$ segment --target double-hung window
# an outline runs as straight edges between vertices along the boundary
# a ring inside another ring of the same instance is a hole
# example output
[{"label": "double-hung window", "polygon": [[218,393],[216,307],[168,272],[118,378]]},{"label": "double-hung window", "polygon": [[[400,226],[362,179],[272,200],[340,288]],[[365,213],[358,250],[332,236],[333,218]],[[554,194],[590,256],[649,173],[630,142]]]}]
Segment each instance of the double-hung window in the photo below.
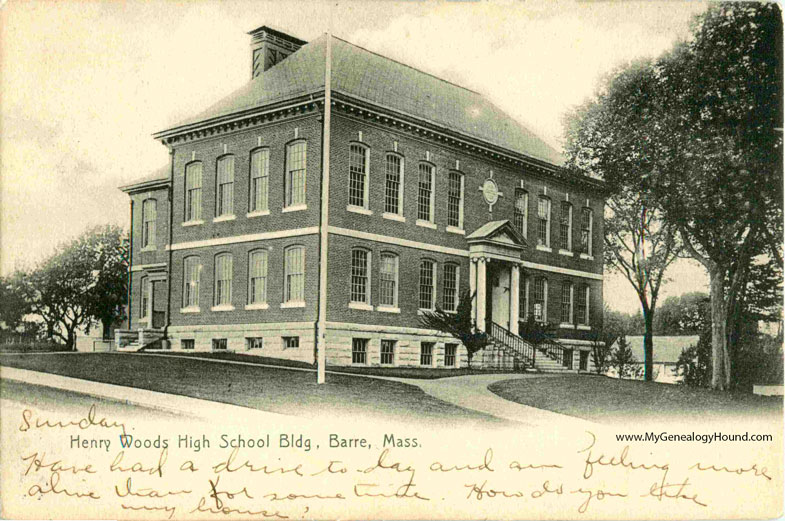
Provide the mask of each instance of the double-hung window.
[{"label": "double-hung window", "polygon": [[435,305],[436,262],[429,260],[423,260],[420,265],[419,278],[419,308],[429,310],[434,309]]},{"label": "double-hung window", "polygon": [[268,252],[265,250],[250,251],[249,258],[248,304],[252,306],[265,304],[267,299],[267,282],[268,260]]},{"label": "double-hung window", "polygon": [[350,293],[350,301],[355,303],[370,304],[370,281],[369,277],[370,267],[370,252],[364,249],[356,248],[351,251],[351,270]]},{"label": "double-hung window", "polygon": [[547,308],[548,286],[548,281],[544,277],[540,277],[535,280],[534,301],[534,314],[535,320],[543,322],[547,321]]},{"label": "double-hung window", "polygon": [[572,251],[572,205],[568,202],[564,201],[561,205],[560,228],[560,249],[566,251]]},{"label": "double-hung window", "polygon": [[284,253],[284,303],[300,303],[304,302],[304,282],[305,260],[305,250],[303,246],[298,245],[287,248]]},{"label": "double-hung window", "polygon": [[551,209],[551,202],[549,198],[541,196],[538,201],[538,244],[546,247],[550,247],[550,231]]},{"label": "double-hung window", "polygon": [[269,209],[268,201],[269,185],[269,160],[270,154],[269,149],[259,149],[252,152],[250,164],[250,176],[249,213],[256,213],[267,212]]},{"label": "double-hung window", "polygon": [[362,338],[352,338],[352,364],[367,365],[368,346],[369,340]]},{"label": "double-hung window", "polygon": [[199,292],[201,273],[201,263],[199,257],[192,256],[184,258],[183,269],[184,273],[183,302],[183,308],[198,308],[199,304]]},{"label": "double-hung window", "polygon": [[526,190],[518,188],[515,192],[514,221],[514,225],[517,231],[525,238],[527,237],[528,205],[528,193]]},{"label": "double-hung window", "polygon": [[284,207],[304,206],[306,203],[306,175],[307,153],[307,144],[304,140],[288,144],[286,151],[285,201]]},{"label": "double-hung window", "polygon": [[419,168],[418,206],[418,211],[417,216],[418,220],[433,223],[434,219],[433,211],[434,207],[434,167],[426,163],[420,163]]},{"label": "double-hung window", "polygon": [[444,276],[443,307],[445,311],[456,311],[458,306],[459,293],[458,295],[460,267],[457,264],[449,263],[444,264]]},{"label": "double-hung window", "polygon": [[196,162],[188,165],[185,172],[185,213],[184,217],[186,222],[193,222],[201,220],[202,210],[202,162]]},{"label": "double-hung window", "polygon": [[385,201],[384,212],[390,214],[401,216],[403,213],[403,174],[404,162],[402,157],[389,153],[386,157],[385,180]]},{"label": "double-hung window", "polygon": [[593,211],[589,208],[582,208],[581,229],[581,241],[582,253],[591,256],[592,254],[592,245],[593,223]]},{"label": "double-hung window", "polygon": [[215,262],[215,270],[214,305],[217,307],[226,307],[231,306],[232,298],[233,259],[231,253],[216,255]]},{"label": "double-hung window", "polygon": [[450,172],[448,182],[448,193],[447,208],[448,226],[459,229],[463,229],[464,208],[464,175],[458,172]]},{"label": "double-hung window", "polygon": [[519,319],[525,322],[528,318],[528,305],[529,285],[530,277],[525,275],[521,277],[519,288]]},{"label": "double-hung window", "polygon": [[380,265],[379,269],[380,273],[380,306],[391,307],[398,307],[398,274],[399,260],[397,255],[389,253],[383,253],[380,258]]},{"label": "double-hung window", "polygon": [[142,220],[143,224],[142,233],[142,248],[154,248],[156,239],[157,204],[156,199],[148,199],[143,202],[142,211],[143,216]]},{"label": "double-hung window", "polygon": [[140,314],[139,312],[140,319],[149,319],[149,306],[151,295],[151,285],[150,281],[148,277],[143,277],[141,280],[141,289],[140,310]]},{"label": "double-hung window", "polygon": [[228,217],[233,215],[234,211],[233,205],[234,185],[234,169],[235,165],[234,156],[229,155],[221,158],[217,161],[216,190],[216,217]]},{"label": "double-hung window", "polygon": [[381,365],[394,365],[394,359],[396,340],[383,339],[381,340],[380,357],[380,361]]},{"label": "double-hung window", "polygon": [[433,355],[435,343],[433,342],[421,342],[420,365],[425,366],[433,366]]},{"label": "double-hung window", "polygon": [[587,316],[587,300],[588,286],[579,288],[576,298],[576,323],[584,325],[588,323]]},{"label": "double-hung window", "polygon": [[561,303],[561,322],[564,324],[571,324],[573,321],[573,284],[567,281],[562,284]]},{"label": "double-hung window", "polygon": [[348,203],[350,207],[365,209],[367,210],[369,205],[368,198],[369,149],[361,144],[353,143],[350,147],[349,189],[349,198]]}]

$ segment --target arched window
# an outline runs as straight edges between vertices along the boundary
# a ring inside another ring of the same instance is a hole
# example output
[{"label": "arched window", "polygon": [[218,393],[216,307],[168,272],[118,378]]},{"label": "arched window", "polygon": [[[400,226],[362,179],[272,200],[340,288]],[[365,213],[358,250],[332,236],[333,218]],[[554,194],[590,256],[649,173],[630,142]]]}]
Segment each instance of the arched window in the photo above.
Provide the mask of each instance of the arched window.
[{"label": "arched window", "polygon": [[464,207],[464,175],[459,172],[454,171],[449,173],[448,184],[448,193],[447,208],[448,226],[459,229],[463,229]]},{"label": "arched window", "polygon": [[214,304],[216,307],[221,306],[231,306],[232,298],[233,264],[232,255],[227,253],[216,255],[215,262],[215,271]]},{"label": "arched window", "polygon": [[351,252],[351,267],[350,298],[350,302],[370,304],[370,280],[369,276],[370,268],[370,252],[364,249],[354,248]]},{"label": "arched window", "polygon": [[349,183],[349,188],[348,205],[359,208],[368,209],[368,183],[369,161],[369,148],[358,143],[351,143],[350,148]]},{"label": "arched window", "polygon": [[268,261],[268,254],[267,250],[257,250],[249,253],[249,268],[248,291],[248,305],[263,304],[267,302],[267,283]]},{"label": "arched window", "polygon": [[230,155],[219,158],[217,162],[216,187],[216,217],[227,216],[233,215],[234,211],[233,206],[234,184],[234,169],[235,165],[234,156]]},{"label": "arched window", "polygon": [[185,175],[185,213],[184,217],[186,222],[191,222],[200,220],[202,215],[202,162],[194,162],[186,166]]},{"label": "arched window", "polygon": [[420,163],[419,168],[418,203],[418,208],[417,219],[431,223],[434,223],[434,167],[426,163]]},{"label": "arched window", "polygon": [[391,153],[386,155],[385,184],[385,213],[403,216],[403,211],[404,161],[402,157]]},{"label": "arched window", "polygon": [[288,144],[286,150],[286,166],[285,189],[285,198],[284,207],[290,207],[306,204],[306,175],[307,153],[307,143],[304,141],[299,141]]},{"label": "arched window", "polygon": [[199,257],[193,256],[185,258],[183,262],[183,279],[184,283],[183,292],[183,308],[199,308],[199,293],[201,273],[201,263]]},{"label": "arched window", "polygon": [[446,311],[456,311],[458,306],[459,296],[460,266],[453,263],[444,263],[444,270],[443,293],[443,309]]},{"label": "arched window", "polygon": [[534,316],[535,320],[543,322],[547,321],[547,311],[548,289],[548,282],[546,278],[542,277],[538,277],[535,281],[534,299]]},{"label": "arched window", "polygon": [[566,251],[572,251],[572,204],[564,200],[561,204],[560,227],[560,249]]},{"label": "arched window", "polygon": [[561,322],[565,324],[569,324],[573,323],[573,284],[568,281],[562,282],[561,305]]},{"label": "arched window", "polygon": [[431,310],[435,308],[436,263],[428,259],[421,261],[419,273],[419,308]]},{"label": "arched window", "polygon": [[398,286],[399,260],[398,256],[392,253],[382,253],[380,260],[380,306],[394,307],[398,307]]},{"label": "arched window", "polygon": [[148,320],[150,318],[149,313],[150,310],[149,307],[151,295],[151,286],[149,278],[146,276],[142,277],[140,286],[141,292],[139,315],[140,319],[144,320]]},{"label": "arched window", "polygon": [[143,202],[142,211],[142,221],[143,225],[142,230],[142,248],[154,248],[156,240],[157,203],[156,199],[148,199]]},{"label": "arched window", "polygon": [[269,149],[256,149],[251,153],[250,174],[249,213],[260,212],[265,212],[269,210],[268,202],[269,182]]},{"label": "arched window", "polygon": [[550,247],[550,232],[551,210],[551,202],[549,198],[544,196],[540,196],[538,202],[538,244],[546,247]]},{"label": "arched window", "polygon": [[527,237],[528,217],[528,193],[525,189],[518,188],[515,192],[514,221],[514,225],[518,232],[525,238]]},{"label": "arched window", "polygon": [[305,249],[300,244],[286,249],[284,253],[284,303],[300,303],[304,302],[304,281],[305,259]]}]

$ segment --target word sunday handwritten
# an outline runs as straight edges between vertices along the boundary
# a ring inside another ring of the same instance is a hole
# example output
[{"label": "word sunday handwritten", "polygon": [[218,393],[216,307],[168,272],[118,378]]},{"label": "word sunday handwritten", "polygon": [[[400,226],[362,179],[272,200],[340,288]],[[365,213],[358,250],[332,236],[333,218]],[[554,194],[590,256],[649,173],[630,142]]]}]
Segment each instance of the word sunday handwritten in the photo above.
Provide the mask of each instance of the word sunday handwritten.
[{"label": "word sunday handwritten", "polygon": [[27,409],[22,410],[22,423],[19,427],[19,431],[26,432],[33,428],[37,429],[44,428],[65,428],[76,427],[82,430],[88,429],[92,427],[109,428],[120,428],[125,436],[126,431],[126,427],[125,423],[109,420],[105,417],[98,419],[96,411],[96,405],[92,404],[85,416],[77,419],[63,421],[59,420],[53,421],[46,418],[34,418],[33,410]]}]

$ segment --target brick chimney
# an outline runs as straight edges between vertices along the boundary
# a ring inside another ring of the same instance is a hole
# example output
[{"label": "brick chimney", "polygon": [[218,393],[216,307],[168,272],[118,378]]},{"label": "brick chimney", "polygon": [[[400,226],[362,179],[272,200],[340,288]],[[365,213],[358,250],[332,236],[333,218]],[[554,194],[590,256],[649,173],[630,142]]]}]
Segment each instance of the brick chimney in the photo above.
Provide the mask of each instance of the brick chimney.
[{"label": "brick chimney", "polygon": [[248,33],[251,37],[252,63],[252,79],[275,65],[307,43],[307,42],[286,34],[266,26],[262,26]]}]

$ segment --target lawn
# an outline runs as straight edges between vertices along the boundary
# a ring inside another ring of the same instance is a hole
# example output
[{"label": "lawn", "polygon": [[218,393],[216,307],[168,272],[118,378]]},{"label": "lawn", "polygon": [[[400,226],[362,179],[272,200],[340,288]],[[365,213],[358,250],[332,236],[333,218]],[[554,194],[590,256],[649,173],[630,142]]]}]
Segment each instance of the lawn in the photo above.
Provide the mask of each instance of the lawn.
[{"label": "lawn", "polygon": [[628,422],[649,417],[676,420],[691,416],[707,419],[718,419],[731,416],[768,415],[782,415],[783,405],[782,398],[757,396],[749,394],[720,392],[677,385],[628,380],[620,380],[601,376],[579,375],[561,375],[547,378],[508,380],[494,383],[488,389],[504,398],[518,403],[599,422]]},{"label": "lawn", "polygon": [[80,354],[26,355],[0,355],[0,365],[33,370],[89,380],[187,396],[286,414],[315,417],[338,413],[360,414],[365,417],[420,421],[424,420],[457,425],[502,423],[495,418],[458,407],[429,396],[416,387],[398,382],[344,375],[328,375],[327,385],[317,386],[314,372],[279,368],[218,363],[188,358],[110,353],[78,353]]}]

